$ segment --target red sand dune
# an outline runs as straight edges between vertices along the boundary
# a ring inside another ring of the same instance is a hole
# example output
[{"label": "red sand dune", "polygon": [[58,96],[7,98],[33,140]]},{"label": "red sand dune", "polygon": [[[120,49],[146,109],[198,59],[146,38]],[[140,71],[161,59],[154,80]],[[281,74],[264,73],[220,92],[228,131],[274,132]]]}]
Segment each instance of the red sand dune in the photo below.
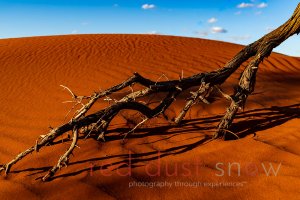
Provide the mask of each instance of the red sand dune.
[{"label": "red sand dune", "polygon": [[[205,142],[205,136],[212,134],[219,119],[228,104],[225,99],[217,99],[212,105],[206,106],[200,104],[193,107],[187,118],[188,122],[180,127],[174,127],[161,120],[152,120],[149,125],[129,137],[125,145],[121,141],[121,137],[117,134],[128,128],[121,116],[115,120],[111,129],[115,130],[105,143],[99,143],[92,139],[83,140],[79,142],[80,149],[75,149],[75,157],[71,157],[71,164],[58,173],[57,178],[47,184],[35,179],[44,174],[66,149],[71,142],[56,145],[42,149],[40,153],[34,153],[14,166],[8,177],[0,176],[0,199],[62,199],[242,199],[299,199],[300,169],[300,119],[300,92],[299,88],[300,78],[300,58],[291,57],[274,53],[260,66],[255,93],[249,99],[244,111],[239,114],[233,129],[243,137],[239,140]],[[152,80],[167,79],[162,74],[171,79],[177,79],[182,73],[185,77],[196,73],[213,70],[222,66],[243,47],[238,45],[201,39],[150,35],[73,35],[64,36],[38,37],[0,40],[1,91],[0,134],[0,164],[7,162],[18,153],[33,144],[39,135],[47,132],[50,126],[56,126],[64,122],[64,117],[72,105],[60,103],[70,99],[70,95],[58,85],[66,85],[79,95],[87,95],[96,90],[107,88],[124,80],[136,71]],[[170,187],[137,187],[129,184],[145,182],[150,183],[160,183],[165,181],[174,185]],[[185,96],[181,96],[166,114],[171,117],[178,113],[183,105]],[[239,76],[240,69],[224,86],[225,90],[230,93]],[[266,176],[262,164],[268,168],[270,162],[276,170],[280,166],[277,176]],[[232,162],[241,163],[240,177],[237,166],[233,166],[229,176],[227,164]],[[175,186],[175,182],[183,184],[201,182],[200,187]],[[129,172],[125,164],[131,154],[131,176],[121,176]],[[160,162],[160,176],[148,176],[152,173],[158,171],[155,165]],[[218,166],[225,170],[223,176],[216,176],[222,172],[216,169],[216,163],[223,163]],[[107,102],[101,102],[97,106],[105,106]],[[211,185],[222,182],[222,186]],[[161,152],[158,160],[157,151]]]}]

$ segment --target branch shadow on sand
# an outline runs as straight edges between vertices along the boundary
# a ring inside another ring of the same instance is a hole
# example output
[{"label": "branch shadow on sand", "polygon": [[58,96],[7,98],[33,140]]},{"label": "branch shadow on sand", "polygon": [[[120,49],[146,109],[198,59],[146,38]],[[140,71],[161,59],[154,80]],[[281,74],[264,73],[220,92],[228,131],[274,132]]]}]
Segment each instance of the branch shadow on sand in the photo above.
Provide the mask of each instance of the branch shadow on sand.
[{"label": "branch shadow on sand", "polygon": [[[213,134],[214,130],[222,115],[215,116],[189,120],[185,120],[180,126],[169,125],[147,128],[141,128],[127,138],[130,140],[141,138],[155,136],[164,136],[163,138],[158,140],[147,143],[148,145],[162,140],[167,140],[180,134],[186,134],[198,132],[200,137],[193,136],[193,142],[182,141],[182,145],[178,145],[178,141],[173,147],[158,150],[154,149],[147,152],[132,152],[129,154],[121,154],[98,157],[76,161],[68,164],[72,166],[86,163],[89,167],[84,168],[73,172],[58,175],[52,178],[53,179],[78,175],[85,172],[109,169],[116,170],[127,167],[130,159],[131,168],[134,168],[144,166],[147,162],[159,159],[158,158],[158,152],[160,159],[172,155],[177,155],[185,153],[212,141],[212,134],[204,134],[208,132]],[[233,125],[231,131],[237,134],[241,138],[251,135],[255,136],[256,132],[266,130],[283,124],[293,119],[300,117],[300,104],[292,104],[294,105],[282,106],[275,106],[264,108],[250,110],[238,113],[236,117],[236,121]],[[11,173],[30,172],[29,176],[43,173],[49,170],[52,166],[44,166],[46,167],[30,168],[19,170],[15,170]],[[106,138],[107,142],[118,140],[122,140],[122,137],[115,135],[108,135]],[[127,128],[119,128],[109,131],[111,132],[125,132],[130,130]],[[91,168],[90,163],[100,163],[104,161],[109,164],[101,165],[93,165]],[[237,139],[231,135],[227,135],[227,140]],[[109,162],[110,159],[116,159],[119,161]]]}]

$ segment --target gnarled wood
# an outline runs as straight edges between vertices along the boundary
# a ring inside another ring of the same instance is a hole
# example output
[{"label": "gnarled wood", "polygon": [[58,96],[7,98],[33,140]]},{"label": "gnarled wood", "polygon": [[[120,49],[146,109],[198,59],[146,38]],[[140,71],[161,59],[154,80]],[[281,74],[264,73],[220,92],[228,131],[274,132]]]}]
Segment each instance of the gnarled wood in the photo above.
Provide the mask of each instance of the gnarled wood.
[{"label": "gnarled wood", "polygon": [[[247,46],[239,52],[223,67],[212,72],[202,73],[178,80],[164,81],[156,82],[143,77],[137,73],[125,81],[104,91],[96,92],[90,96],[76,96],[68,87],[62,86],[70,92],[75,103],[82,104],[83,98],[89,101],[81,107],[75,114],[70,121],[60,126],[50,130],[46,135],[41,135],[33,146],[22,152],[9,162],[0,168],[0,172],[4,170],[7,175],[10,171],[12,166],[32,152],[37,151],[46,146],[51,145],[53,141],[63,134],[73,130],[73,141],[70,147],[62,156],[50,171],[44,176],[43,181],[49,180],[60,169],[63,164],[67,164],[70,155],[74,149],[78,140],[78,134],[87,133],[86,137],[89,137],[91,131],[99,131],[98,139],[104,139],[107,128],[112,120],[121,110],[128,109],[138,111],[146,117],[143,121],[127,133],[132,133],[138,126],[148,119],[153,118],[163,113],[174,101],[177,96],[183,91],[195,86],[201,86],[197,91],[193,92],[191,98],[187,100],[186,104],[182,111],[174,121],[179,124],[193,104],[199,100],[205,101],[204,96],[215,86],[223,96],[232,101],[225,115],[219,124],[214,138],[222,137],[227,133],[231,132],[229,129],[236,114],[239,108],[244,106],[248,96],[254,91],[256,75],[259,65],[265,57],[269,56],[273,49],[279,45],[289,37],[300,32],[300,3],[292,16],[288,21],[275,30],[253,43]],[[86,115],[95,102],[102,98],[104,98],[113,93],[132,86],[134,84],[139,84],[145,88],[131,93],[116,101],[109,106],[90,115]],[[220,90],[218,86],[225,82],[230,75],[236,71],[241,65],[241,64],[253,57],[249,64],[242,73],[237,90],[233,96],[226,95]],[[167,93],[166,97],[152,110],[147,104],[136,101],[140,98],[153,94],[162,92]]]},{"label": "gnarled wood", "polygon": [[261,39],[256,53],[246,68],[243,72],[240,78],[238,87],[233,97],[232,96],[232,101],[225,115],[221,120],[218,126],[218,129],[214,137],[215,138],[222,137],[227,132],[223,130],[229,129],[237,112],[239,108],[244,107],[248,96],[254,91],[256,79],[256,75],[259,65],[264,59],[270,55],[273,49],[279,45],[284,41],[291,36],[295,34],[299,34],[300,30],[300,3],[294,12],[292,16],[288,21],[278,28],[265,36]]}]

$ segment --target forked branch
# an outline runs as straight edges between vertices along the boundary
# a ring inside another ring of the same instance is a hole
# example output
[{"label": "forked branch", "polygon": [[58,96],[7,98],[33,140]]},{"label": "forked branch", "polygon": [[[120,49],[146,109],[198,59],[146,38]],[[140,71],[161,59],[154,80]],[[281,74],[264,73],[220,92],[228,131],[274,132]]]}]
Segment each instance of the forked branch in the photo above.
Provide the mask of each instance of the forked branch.
[{"label": "forked branch", "polygon": [[[68,122],[58,127],[52,129],[45,135],[41,135],[33,146],[22,152],[9,162],[1,167],[0,171],[4,171],[7,175],[10,171],[12,166],[32,152],[38,151],[43,147],[50,145],[60,136],[72,130],[73,136],[72,143],[67,151],[62,155],[58,161],[42,179],[44,181],[50,180],[61,167],[68,164],[70,156],[76,146],[79,134],[85,134],[85,137],[90,137],[91,132],[98,132],[98,137],[96,138],[105,140],[105,135],[111,122],[118,113],[122,110],[128,109],[137,111],[145,117],[143,121],[139,123],[130,131],[125,136],[134,132],[138,127],[149,119],[156,117],[165,112],[174,101],[176,97],[186,90],[198,87],[198,90],[191,92],[191,96],[187,101],[183,109],[175,119],[175,123],[179,124],[184,118],[189,109],[200,100],[207,104],[206,96],[209,95],[212,88],[217,88],[223,96],[231,101],[229,108],[219,124],[216,133],[213,138],[223,137],[227,132],[237,137],[239,136],[229,130],[238,109],[244,106],[248,96],[254,91],[256,75],[259,65],[265,57],[269,56],[273,49],[279,45],[289,37],[300,32],[300,3],[292,16],[288,21],[275,30],[253,43],[245,47],[239,52],[223,67],[217,70],[210,72],[196,74],[185,78],[181,77],[179,80],[153,81],[146,78],[137,73],[125,81],[106,90],[97,92],[88,97],[75,95],[67,86],[61,86],[72,95],[74,103],[83,105]],[[135,84],[143,85],[143,89],[137,91],[133,91],[122,98],[114,101],[111,105],[87,116],[87,113],[95,103],[102,98],[106,98],[110,95],[125,88],[130,88]],[[223,84],[241,65],[251,57],[253,57],[249,64],[244,70],[239,81],[238,88],[232,96],[223,93],[219,86]],[[151,108],[145,103],[138,100],[143,97],[159,93],[168,93],[155,108]],[[83,99],[87,100],[87,103],[83,104]]]}]

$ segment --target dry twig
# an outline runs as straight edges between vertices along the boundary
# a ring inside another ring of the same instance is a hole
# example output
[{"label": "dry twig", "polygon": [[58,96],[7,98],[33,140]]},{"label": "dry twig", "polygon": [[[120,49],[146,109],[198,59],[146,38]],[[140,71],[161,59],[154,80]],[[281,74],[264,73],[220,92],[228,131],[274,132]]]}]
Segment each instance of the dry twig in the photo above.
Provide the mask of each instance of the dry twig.
[{"label": "dry twig", "polygon": [[[49,172],[44,176],[43,181],[49,180],[63,165],[68,163],[70,154],[72,153],[76,145],[81,130],[91,131],[95,130],[99,131],[98,139],[104,139],[108,127],[113,118],[122,110],[127,109],[138,111],[146,118],[125,135],[125,137],[149,119],[156,117],[164,112],[175,100],[177,96],[187,89],[197,86],[200,88],[195,92],[193,92],[191,97],[175,121],[176,123],[180,123],[190,108],[199,99],[207,103],[205,97],[209,93],[211,88],[218,86],[225,82],[242,64],[250,58],[252,58],[249,64],[243,72],[240,79],[238,88],[232,98],[219,90],[224,97],[231,100],[231,103],[220,123],[214,138],[220,138],[224,136],[226,132],[233,134],[237,137],[239,136],[229,130],[233,120],[239,108],[244,106],[247,98],[254,90],[256,74],[259,66],[263,59],[269,56],[273,49],[279,45],[289,37],[300,32],[300,3],[290,19],[280,27],[253,43],[245,47],[239,52],[223,67],[217,70],[211,72],[195,74],[189,77],[183,78],[183,71],[179,80],[153,81],[143,77],[137,73],[125,81],[106,90],[93,93],[91,96],[76,96],[67,86],[60,85],[70,93],[75,104],[82,105],[76,112],[69,122],[50,130],[47,134],[41,135],[34,145],[19,154],[6,164],[0,168],[0,172],[3,171],[8,175],[12,166],[32,152],[37,151],[46,146],[51,145],[53,141],[63,134],[73,131],[73,141],[70,147]],[[110,94],[117,92],[125,88],[129,88],[134,84],[139,84],[145,88],[137,91],[133,91],[119,100],[116,100],[107,107],[92,114],[86,115],[95,102],[102,98],[109,98]],[[168,93],[165,97],[156,107],[152,109],[146,104],[138,100],[143,97],[158,93]],[[85,99],[87,103],[81,102]],[[88,133],[87,137],[91,136]]]}]

